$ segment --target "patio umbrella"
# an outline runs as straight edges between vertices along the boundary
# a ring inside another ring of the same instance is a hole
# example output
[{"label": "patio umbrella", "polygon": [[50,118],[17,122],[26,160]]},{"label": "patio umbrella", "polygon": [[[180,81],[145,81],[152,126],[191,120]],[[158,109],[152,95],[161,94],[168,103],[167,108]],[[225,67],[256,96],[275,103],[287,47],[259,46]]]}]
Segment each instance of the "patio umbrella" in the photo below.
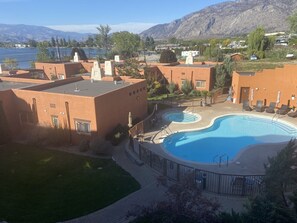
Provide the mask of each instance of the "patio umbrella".
[{"label": "patio umbrella", "polygon": [[281,93],[282,92],[278,91],[276,103],[278,104],[280,101]]},{"label": "patio umbrella", "polygon": [[254,98],[254,89],[251,89],[250,100],[252,102]]},{"label": "patio umbrella", "polygon": [[132,121],[132,116],[131,112],[129,112],[128,117],[128,127],[131,128],[133,126]]}]

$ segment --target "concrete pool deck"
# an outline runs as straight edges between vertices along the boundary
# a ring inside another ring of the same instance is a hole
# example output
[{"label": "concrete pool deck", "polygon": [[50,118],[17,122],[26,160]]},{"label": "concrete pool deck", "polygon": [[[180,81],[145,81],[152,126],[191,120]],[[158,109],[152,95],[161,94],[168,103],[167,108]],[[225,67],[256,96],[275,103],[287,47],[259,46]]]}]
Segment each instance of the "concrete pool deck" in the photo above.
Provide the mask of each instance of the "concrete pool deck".
[{"label": "concrete pool deck", "polygon": [[[182,160],[175,157],[166,152],[162,147],[162,142],[168,133],[171,133],[188,130],[196,130],[209,126],[215,118],[225,115],[238,114],[260,116],[282,122],[285,122],[296,127],[297,129],[297,120],[286,115],[276,116],[272,114],[264,112],[248,111],[242,111],[242,105],[234,104],[230,102],[226,102],[204,107],[197,106],[183,107],[178,107],[159,111],[158,117],[162,117],[163,114],[169,111],[177,111],[177,110],[195,113],[201,116],[201,120],[194,123],[170,123],[160,119],[157,125],[153,131],[145,134],[144,138],[150,140],[145,140],[142,143],[144,147],[148,148],[157,154],[168,159],[184,165],[194,167],[196,168],[219,173],[238,174],[243,174],[260,175],[264,174],[264,163],[266,163],[268,158],[276,155],[279,151],[285,147],[287,143],[279,143],[256,145],[249,147],[237,155],[233,160],[229,161],[228,165],[222,164],[219,168],[219,164],[201,164]],[[165,130],[159,130],[165,126]]]}]

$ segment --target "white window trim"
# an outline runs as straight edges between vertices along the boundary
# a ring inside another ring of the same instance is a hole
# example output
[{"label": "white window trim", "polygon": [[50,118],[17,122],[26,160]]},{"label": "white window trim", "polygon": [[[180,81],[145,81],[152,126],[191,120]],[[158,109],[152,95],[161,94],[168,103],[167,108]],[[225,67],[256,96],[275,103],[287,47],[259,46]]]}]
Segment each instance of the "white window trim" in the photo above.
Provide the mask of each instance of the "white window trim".
[{"label": "white window trim", "polygon": [[[195,83],[195,87],[198,88],[205,88],[206,86],[206,81],[204,80],[196,80]],[[201,83],[204,83],[204,86],[199,86],[197,86],[197,83],[200,82],[200,84],[201,85]]]},{"label": "white window trim", "polygon": [[[91,121],[85,120],[76,119],[74,120],[75,128],[76,132],[79,134],[90,135],[91,133]],[[78,128],[78,124],[83,125],[83,124],[87,124],[88,126],[88,127],[87,131],[82,131]]]}]

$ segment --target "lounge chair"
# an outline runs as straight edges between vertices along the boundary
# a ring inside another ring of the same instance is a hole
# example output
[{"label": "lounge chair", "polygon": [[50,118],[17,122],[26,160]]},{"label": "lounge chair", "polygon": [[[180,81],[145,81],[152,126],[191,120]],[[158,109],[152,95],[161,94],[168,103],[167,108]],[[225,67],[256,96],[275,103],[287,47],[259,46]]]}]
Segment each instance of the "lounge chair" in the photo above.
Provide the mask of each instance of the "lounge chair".
[{"label": "lounge chair", "polygon": [[274,102],[270,102],[270,104],[268,108],[267,107],[265,111],[268,113],[275,113],[275,111],[276,103]]},{"label": "lounge chair", "polygon": [[245,111],[252,111],[252,109],[249,105],[249,101],[248,100],[244,100],[246,101],[243,101],[243,108],[241,108]]},{"label": "lounge chair", "polygon": [[263,101],[262,100],[258,100],[256,104],[255,109],[257,112],[262,112],[266,109],[265,108],[263,104]]},{"label": "lounge chair", "polygon": [[288,113],[289,111],[289,109],[287,105],[282,104],[281,108],[279,108],[276,112],[277,114],[284,115]]},{"label": "lounge chair", "polygon": [[297,110],[289,113],[288,114],[289,117],[296,118],[297,116]]}]

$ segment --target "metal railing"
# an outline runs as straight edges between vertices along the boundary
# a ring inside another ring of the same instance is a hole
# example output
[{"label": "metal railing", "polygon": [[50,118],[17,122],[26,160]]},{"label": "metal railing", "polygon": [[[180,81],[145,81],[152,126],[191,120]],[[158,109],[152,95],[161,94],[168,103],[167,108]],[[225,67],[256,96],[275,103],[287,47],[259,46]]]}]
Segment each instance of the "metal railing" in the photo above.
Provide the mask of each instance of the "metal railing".
[{"label": "metal railing", "polygon": [[157,154],[145,147],[141,143],[138,146],[138,153],[136,153],[139,157],[139,159],[156,171],[166,177],[170,179],[178,182],[182,180],[191,174],[194,178],[193,180],[195,181],[198,187],[205,191],[209,192],[223,195],[246,196],[250,196],[255,195],[259,193],[264,190],[263,179],[264,175],[248,175],[226,174],[213,172],[184,165],[168,159],[162,156]]}]

